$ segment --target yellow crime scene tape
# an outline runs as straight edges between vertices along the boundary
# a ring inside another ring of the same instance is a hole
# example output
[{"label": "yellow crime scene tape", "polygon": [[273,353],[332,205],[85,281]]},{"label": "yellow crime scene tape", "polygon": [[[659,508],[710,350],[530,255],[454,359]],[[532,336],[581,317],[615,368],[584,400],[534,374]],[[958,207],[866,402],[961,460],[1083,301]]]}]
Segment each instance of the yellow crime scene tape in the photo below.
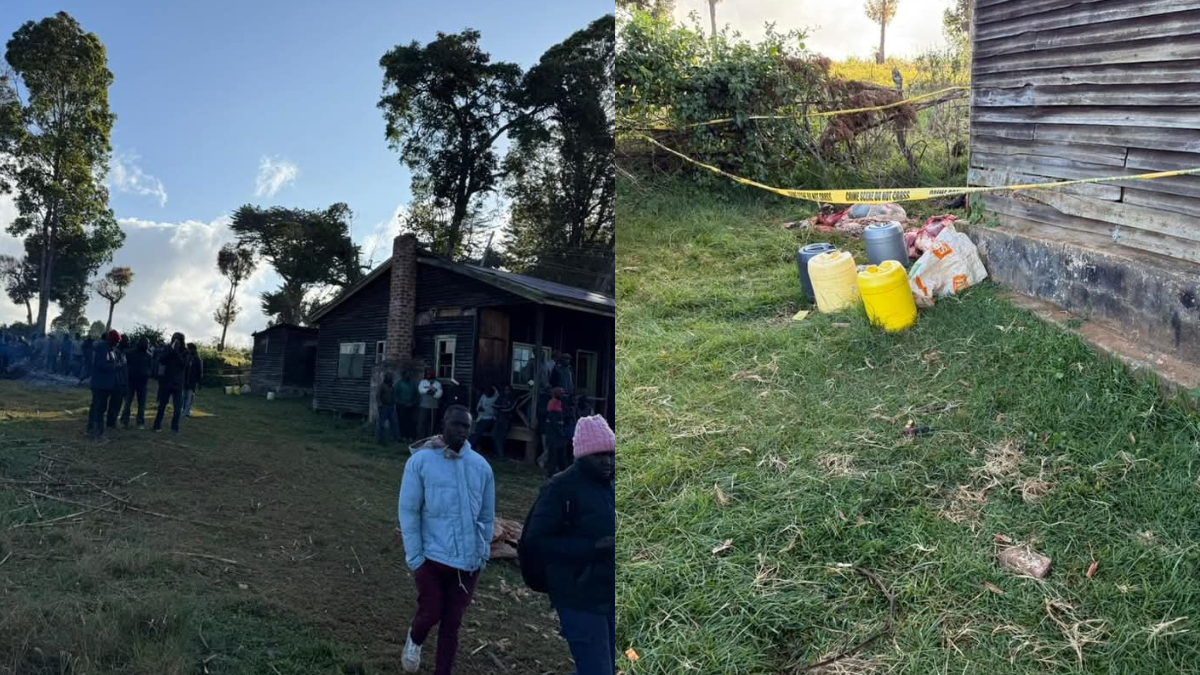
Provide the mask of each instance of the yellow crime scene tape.
[{"label": "yellow crime scene tape", "polygon": [[[970,90],[965,86],[952,86],[933,92],[884,105],[829,111],[818,111],[799,114],[779,115],[754,115],[740,118],[744,120],[799,119],[806,116],[811,117],[829,117],[890,109],[937,97],[952,91]],[[670,131],[696,128],[706,126],[734,123],[738,118],[720,118],[707,121],[687,124],[677,128],[665,125],[658,125],[640,128],[647,130],[662,131]],[[626,118],[625,122],[637,122]]]},{"label": "yellow crime scene tape", "polygon": [[910,188],[858,190],[805,190],[780,188],[767,185],[729,173],[711,165],[700,162],[666,146],[650,137],[642,134],[634,135],[685,161],[732,180],[738,183],[790,198],[832,204],[882,204],[905,201],[916,201],[968,194],[1055,188],[1067,186],[1118,181],[1149,180],[1179,176],[1200,174],[1200,168],[1166,171],[1124,176],[1114,176],[1044,183],[985,187]]}]

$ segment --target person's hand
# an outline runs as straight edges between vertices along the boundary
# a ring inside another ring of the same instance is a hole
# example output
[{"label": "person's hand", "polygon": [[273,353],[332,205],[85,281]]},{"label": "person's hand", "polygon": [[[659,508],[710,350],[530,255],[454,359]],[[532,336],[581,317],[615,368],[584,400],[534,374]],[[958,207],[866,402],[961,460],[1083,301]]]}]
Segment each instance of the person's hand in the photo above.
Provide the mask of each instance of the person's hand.
[{"label": "person's hand", "polygon": [[599,550],[615,549],[615,537],[611,536],[607,536],[602,538],[595,543],[595,548]]}]

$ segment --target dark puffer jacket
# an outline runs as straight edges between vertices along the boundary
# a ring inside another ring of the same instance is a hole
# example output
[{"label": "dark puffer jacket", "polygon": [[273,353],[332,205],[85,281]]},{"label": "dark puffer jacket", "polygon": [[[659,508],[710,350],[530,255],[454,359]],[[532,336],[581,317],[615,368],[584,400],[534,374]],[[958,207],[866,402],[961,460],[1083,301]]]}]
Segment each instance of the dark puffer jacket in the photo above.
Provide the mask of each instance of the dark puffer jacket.
[{"label": "dark puffer jacket", "polygon": [[615,536],[615,503],[613,482],[594,478],[577,462],[550,480],[543,488],[525,531],[525,536],[535,555],[546,562],[546,578],[551,601],[557,607],[600,613],[612,612],[615,605],[615,549],[596,550],[595,543],[601,539]]},{"label": "dark puffer jacket", "polygon": [[90,385],[92,390],[107,391],[115,390],[116,385],[115,371],[116,367],[116,362],[108,343],[103,341],[97,341],[94,346]]},{"label": "dark puffer jacket", "polygon": [[187,359],[186,352],[182,349],[176,350],[165,348],[160,358],[160,364],[165,367],[165,371],[160,380],[160,385],[170,390],[180,390],[184,388],[187,365]]},{"label": "dark puffer jacket", "polygon": [[128,365],[129,377],[131,381],[136,382],[149,379],[152,374],[152,355],[147,351],[135,348],[127,352],[126,356]]}]

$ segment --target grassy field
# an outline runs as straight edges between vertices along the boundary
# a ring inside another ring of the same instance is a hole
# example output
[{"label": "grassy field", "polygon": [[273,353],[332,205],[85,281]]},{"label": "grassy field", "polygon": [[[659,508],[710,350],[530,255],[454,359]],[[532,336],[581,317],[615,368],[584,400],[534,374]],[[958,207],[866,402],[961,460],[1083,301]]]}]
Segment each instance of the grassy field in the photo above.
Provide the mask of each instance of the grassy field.
[{"label": "grassy field", "polygon": [[[794,256],[809,235],[779,226],[811,212],[808,206],[738,191],[707,194],[679,183],[623,182],[620,194],[618,257],[618,418],[623,469],[618,478],[619,541],[618,646],[637,650],[640,659],[623,663],[628,674],[704,673],[741,674],[794,673],[883,632],[856,655],[811,673],[1200,673],[1200,418],[1091,352],[1078,338],[1015,308],[989,283],[937,304],[909,331],[892,337],[870,328],[860,310],[792,322],[800,303]],[[996,534],[1027,543],[1054,561],[1047,580],[1018,577],[998,568]],[[932,432],[909,439],[901,432],[909,418]]]},{"label": "grassy field", "polygon": [[[0,675],[227,674],[400,673],[399,657],[416,598],[396,528],[396,495],[407,451],[377,448],[358,421],[340,421],[308,411],[304,402],[226,396],[202,390],[196,406],[209,415],[185,420],[181,436],[118,430],[115,442],[98,447],[85,444],[86,391],[34,388],[12,381],[0,381]],[[514,564],[500,561],[487,568],[463,628],[457,673],[565,673],[570,667],[569,654],[545,597],[528,593]],[[502,517],[523,519],[541,483],[536,473],[512,464],[497,467],[497,512]],[[436,631],[426,649],[425,672],[431,672]]]}]

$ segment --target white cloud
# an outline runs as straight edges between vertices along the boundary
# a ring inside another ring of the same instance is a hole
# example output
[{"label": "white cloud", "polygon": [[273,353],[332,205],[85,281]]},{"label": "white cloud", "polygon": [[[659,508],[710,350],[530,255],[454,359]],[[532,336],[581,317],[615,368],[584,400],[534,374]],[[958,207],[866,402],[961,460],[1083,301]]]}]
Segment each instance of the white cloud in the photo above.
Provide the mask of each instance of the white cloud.
[{"label": "white cloud", "polygon": [[118,150],[113,153],[109,165],[109,172],[106,183],[110,189],[114,189],[120,192],[155,197],[159,203],[159,207],[165,207],[168,197],[166,190],[161,180],[144,172],[137,163],[140,157],[132,152],[122,152]]},{"label": "white cloud", "polygon": [[294,182],[299,177],[299,168],[293,163],[284,159],[264,157],[260,161],[256,182],[255,196],[271,198],[282,188]]},{"label": "white cloud", "polygon": [[[788,0],[738,0],[734,2],[721,2],[715,7],[718,27],[727,25],[755,42],[765,34],[765,24],[774,22],[777,33],[800,28],[807,31],[806,48],[838,60],[853,56],[870,58],[879,44],[879,27],[865,16],[862,0]],[[944,44],[942,17],[944,10],[950,7],[952,0],[905,0],[899,4],[896,16],[886,30],[886,54],[899,56],[914,55],[926,49]],[[705,36],[710,32],[707,0],[676,0],[675,18],[691,26],[688,14],[697,11]]]}]

